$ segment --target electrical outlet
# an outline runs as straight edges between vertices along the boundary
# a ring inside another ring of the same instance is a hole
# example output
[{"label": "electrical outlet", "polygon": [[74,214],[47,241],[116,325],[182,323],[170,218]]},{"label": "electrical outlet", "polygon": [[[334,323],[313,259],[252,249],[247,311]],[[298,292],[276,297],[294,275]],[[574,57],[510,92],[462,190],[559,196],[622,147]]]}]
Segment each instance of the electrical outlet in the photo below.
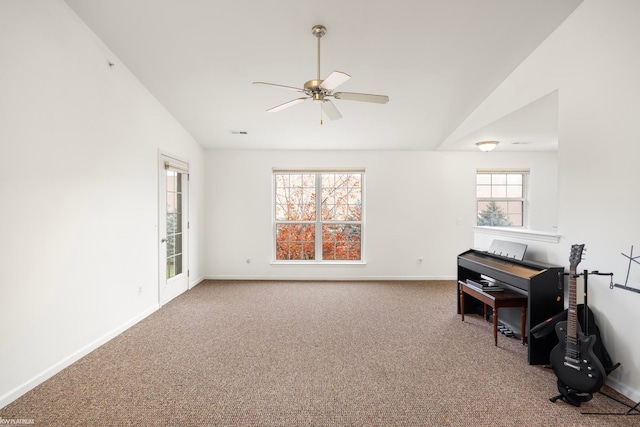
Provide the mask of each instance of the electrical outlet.
[{"label": "electrical outlet", "polygon": [[423,259],[422,257],[418,257],[418,263],[421,264],[423,263]]},{"label": "electrical outlet", "polygon": [[247,264],[250,264],[251,263],[251,259],[249,258],[247,258],[246,261]]},{"label": "electrical outlet", "polygon": [[142,286],[138,286],[138,295],[140,296],[142,293]]}]

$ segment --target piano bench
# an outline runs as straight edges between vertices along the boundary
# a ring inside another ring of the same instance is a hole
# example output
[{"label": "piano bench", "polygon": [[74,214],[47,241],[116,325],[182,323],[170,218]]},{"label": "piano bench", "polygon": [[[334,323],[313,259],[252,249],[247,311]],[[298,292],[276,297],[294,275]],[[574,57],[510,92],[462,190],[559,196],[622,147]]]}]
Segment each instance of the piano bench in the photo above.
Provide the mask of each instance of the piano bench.
[{"label": "piano bench", "polygon": [[526,325],[527,296],[506,290],[498,292],[485,292],[471,285],[464,283],[459,283],[460,291],[460,309],[463,322],[465,313],[464,308],[465,293],[478,300],[484,304],[484,311],[485,319],[488,319],[487,306],[493,307],[493,323],[494,345],[497,346],[498,316],[499,307],[521,307],[522,312],[521,317],[521,330],[522,344],[525,345]]}]

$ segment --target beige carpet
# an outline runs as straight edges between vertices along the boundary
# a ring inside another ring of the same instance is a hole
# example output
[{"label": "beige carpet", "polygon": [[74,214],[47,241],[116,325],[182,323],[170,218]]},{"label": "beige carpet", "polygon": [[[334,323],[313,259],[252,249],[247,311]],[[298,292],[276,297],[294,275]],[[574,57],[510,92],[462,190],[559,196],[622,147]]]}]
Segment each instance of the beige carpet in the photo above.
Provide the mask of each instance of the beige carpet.
[{"label": "beige carpet", "polygon": [[200,284],[135,326],[0,411],[0,419],[33,419],[36,426],[132,426],[439,426],[446,425],[503,426],[604,426],[640,425],[640,416],[582,415],[581,411],[625,412],[626,408],[600,394],[579,409],[562,402],[551,403],[548,398],[556,393],[555,377],[551,370],[526,364],[526,348],[516,339],[499,336],[499,347],[494,347],[490,324],[475,315],[466,316],[464,324],[456,313],[456,282],[285,282],[213,281]]}]

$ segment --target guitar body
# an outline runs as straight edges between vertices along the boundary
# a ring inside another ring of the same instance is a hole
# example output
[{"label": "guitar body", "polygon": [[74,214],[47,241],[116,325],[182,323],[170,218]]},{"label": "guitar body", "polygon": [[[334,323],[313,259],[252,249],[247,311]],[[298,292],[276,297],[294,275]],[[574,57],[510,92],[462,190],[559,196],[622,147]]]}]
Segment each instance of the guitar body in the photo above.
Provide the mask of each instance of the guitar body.
[{"label": "guitar body", "polygon": [[[550,360],[553,370],[559,381],[574,390],[580,393],[592,393],[597,391],[604,385],[606,378],[606,372],[601,362],[594,353],[593,348],[596,341],[596,335],[585,336],[581,331],[578,331],[576,343],[568,342],[567,337],[567,321],[557,323],[555,329],[559,342],[553,349],[550,355]],[[579,356],[575,358],[567,355],[575,352]]]}]

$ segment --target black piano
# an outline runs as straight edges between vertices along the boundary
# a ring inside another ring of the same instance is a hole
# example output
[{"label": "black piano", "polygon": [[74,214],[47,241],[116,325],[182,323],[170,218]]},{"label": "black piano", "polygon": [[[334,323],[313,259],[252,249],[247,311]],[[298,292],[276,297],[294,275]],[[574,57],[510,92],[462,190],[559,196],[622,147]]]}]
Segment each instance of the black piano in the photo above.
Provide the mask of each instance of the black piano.
[{"label": "black piano", "polygon": [[[558,341],[554,333],[538,340],[529,333],[531,328],[564,310],[564,294],[563,277],[558,276],[564,272],[564,268],[531,261],[513,259],[487,252],[472,249],[458,255],[458,281],[466,282],[467,279],[478,280],[485,278],[495,279],[505,289],[526,295],[528,299],[527,305],[526,330],[521,331],[521,310],[517,308],[500,308],[499,313],[499,322],[513,331],[515,335],[520,337],[525,334],[528,347],[528,364],[549,364],[549,354]],[[483,314],[483,304],[473,298],[465,298],[465,314],[470,313]],[[457,311],[460,315],[460,287],[458,283]]]}]

